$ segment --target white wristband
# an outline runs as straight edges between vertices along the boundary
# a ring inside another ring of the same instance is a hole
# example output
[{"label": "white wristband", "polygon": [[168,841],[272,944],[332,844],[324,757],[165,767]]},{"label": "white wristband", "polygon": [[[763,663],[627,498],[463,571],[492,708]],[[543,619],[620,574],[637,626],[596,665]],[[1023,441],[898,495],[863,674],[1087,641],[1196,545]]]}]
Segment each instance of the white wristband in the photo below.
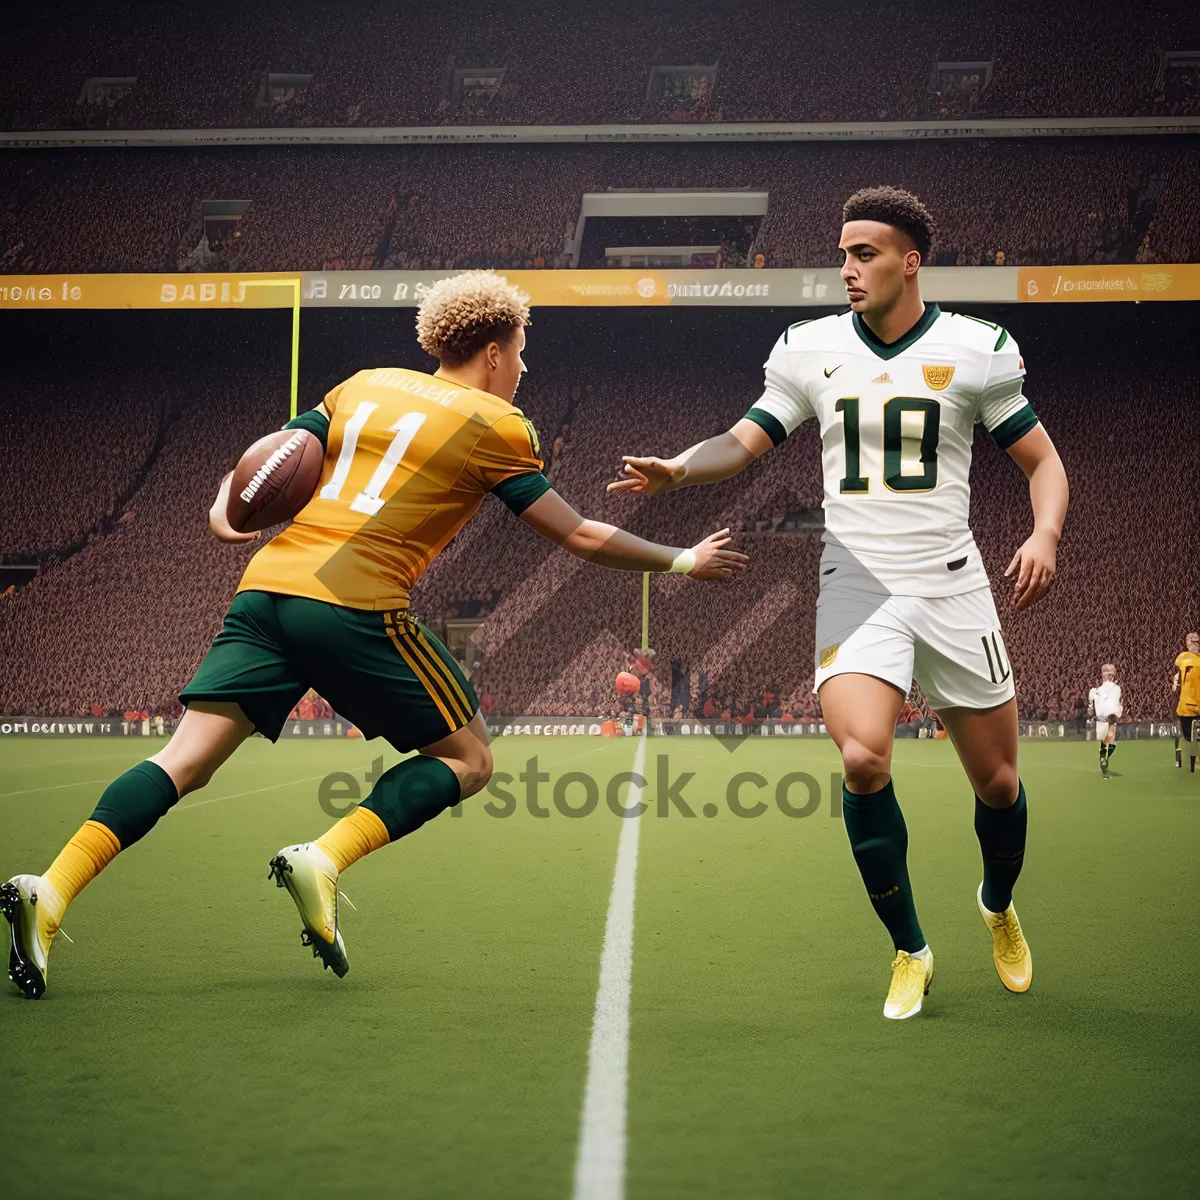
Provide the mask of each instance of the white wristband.
[{"label": "white wristband", "polygon": [[696,555],[693,549],[688,548],[680,551],[673,561],[668,573],[679,574],[688,574],[696,567]]}]

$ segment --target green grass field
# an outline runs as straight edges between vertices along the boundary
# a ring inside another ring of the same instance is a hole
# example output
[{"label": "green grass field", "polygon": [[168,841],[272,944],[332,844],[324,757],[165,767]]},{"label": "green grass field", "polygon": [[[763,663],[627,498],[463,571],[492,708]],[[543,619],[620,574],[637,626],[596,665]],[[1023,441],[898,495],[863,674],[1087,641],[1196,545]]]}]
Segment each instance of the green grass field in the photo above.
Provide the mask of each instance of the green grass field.
[{"label": "green grass field", "polygon": [[[866,901],[828,792],[837,752],[829,741],[754,741],[731,752],[714,740],[661,738],[647,742],[650,810],[640,828],[629,1034],[627,1197],[1182,1197],[1197,1186],[1197,926],[1200,777],[1174,770],[1169,742],[1124,743],[1103,783],[1091,744],[1022,744],[1032,837],[1017,902],[1037,963],[1033,991],[1018,998],[1002,991],[973,899],[979,873],[970,794],[947,742],[898,742],[895,765],[921,919],[937,957],[937,978],[921,1016],[900,1024],[881,1018],[892,952]],[[352,971],[340,982],[301,949],[295,908],[267,879],[267,859],[284,843],[318,836],[331,822],[318,803],[318,778],[337,769],[363,774],[383,743],[255,741],[90,887],[64,922],[74,944],[56,941],[46,998],[30,1004],[9,986],[0,1003],[0,1080],[6,1117],[0,1186],[7,1195],[162,1197],[266,1195],[292,1185],[325,1196],[570,1198],[605,923],[621,825],[603,806],[586,818],[550,814],[489,817],[478,798],[346,873],[343,923]],[[44,868],[111,778],[151,751],[143,741],[9,739],[0,744],[0,877]],[[533,754],[552,779],[577,769],[604,783],[634,762],[635,741],[509,737],[495,743],[497,770],[516,775]],[[724,804],[727,780],[742,770],[775,777],[809,770],[826,792],[814,816],[738,818]],[[694,771],[682,794],[697,816],[655,815],[658,755],[673,778]]]}]

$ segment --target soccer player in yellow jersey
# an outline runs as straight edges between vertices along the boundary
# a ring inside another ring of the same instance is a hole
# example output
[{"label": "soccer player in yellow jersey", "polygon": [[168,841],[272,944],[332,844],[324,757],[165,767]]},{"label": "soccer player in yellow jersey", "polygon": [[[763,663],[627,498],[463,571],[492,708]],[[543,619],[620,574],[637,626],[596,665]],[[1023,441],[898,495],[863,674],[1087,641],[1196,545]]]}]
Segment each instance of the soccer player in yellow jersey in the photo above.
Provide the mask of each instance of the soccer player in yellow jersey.
[{"label": "soccer player in yellow jersey", "polygon": [[[1200,715],[1200,633],[1188,633],[1185,640],[1186,648],[1175,660],[1176,671],[1172,683],[1172,693],[1179,692],[1177,709],[1183,740],[1190,745],[1190,770],[1194,774],[1196,765],[1195,742],[1195,718]],[[1179,736],[1175,737],[1175,766],[1181,769],[1182,761]]]},{"label": "soccer player in yellow jersey", "polygon": [[[121,851],[140,839],[182,796],[205,786],[222,763],[256,730],[275,741],[293,705],[313,686],[368,738],[383,736],[401,752],[420,750],[380,776],[365,802],[316,841],[283,848],[270,862],[272,876],[290,893],[302,916],[302,940],[340,977],[349,968],[338,924],[338,875],[362,856],[397,840],[485,786],[493,769],[488,737],[473,689],[450,654],[410,612],[408,591],[490,491],[528,524],[569,552],[596,564],[623,570],[685,573],[699,579],[727,578],[746,564],[723,529],[689,549],[659,545],[577,514],[545,480],[534,427],[512,403],[521,376],[529,312],[523,296],[498,275],[478,271],[438,282],[418,310],[419,344],[441,363],[434,375],[393,368],[365,369],[331,391],[319,407],[288,422],[319,437],[327,450],[317,491],[295,520],[251,559],[212,647],[180,697],[188,708],[168,746],[108,785],[93,814],[42,876],[18,875],[0,888],[0,905],[11,926],[10,976],[29,999],[45,991],[48,951],[70,901]],[[224,541],[251,540],[228,525],[228,475],[210,512],[210,527]]]}]

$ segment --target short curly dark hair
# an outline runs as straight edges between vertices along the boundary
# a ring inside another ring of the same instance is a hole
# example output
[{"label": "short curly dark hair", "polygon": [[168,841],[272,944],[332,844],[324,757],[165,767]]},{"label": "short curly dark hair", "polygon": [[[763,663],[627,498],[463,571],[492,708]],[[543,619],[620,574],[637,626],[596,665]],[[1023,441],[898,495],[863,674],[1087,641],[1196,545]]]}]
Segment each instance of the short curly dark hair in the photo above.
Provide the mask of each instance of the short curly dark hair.
[{"label": "short curly dark hair", "polygon": [[923,262],[927,260],[936,240],[937,228],[933,217],[921,200],[910,192],[892,186],[877,186],[861,189],[849,197],[843,208],[843,223],[858,220],[878,221],[899,229],[909,237],[920,254]]}]

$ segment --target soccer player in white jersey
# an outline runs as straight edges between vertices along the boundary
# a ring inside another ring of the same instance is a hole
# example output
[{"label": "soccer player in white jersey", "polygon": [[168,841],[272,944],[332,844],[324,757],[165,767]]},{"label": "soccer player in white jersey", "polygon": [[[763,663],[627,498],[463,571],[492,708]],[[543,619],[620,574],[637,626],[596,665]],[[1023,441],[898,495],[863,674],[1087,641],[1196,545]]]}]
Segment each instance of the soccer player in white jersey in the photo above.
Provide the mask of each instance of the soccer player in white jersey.
[{"label": "soccer player in white jersey", "polygon": [[1102,683],[1090,690],[1088,701],[1088,715],[1096,720],[1096,734],[1100,747],[1100,768],[1105,779],[1109,778],[1109,763],[1114,752],[1118,719],[1123,714],[1122,689],[1116,681],[1116,669],[1114,664],[1104,664],[1101,669]]},{"label": "soccer player in white jersey", "polygon": [[969,472],[975,425],[981,424],[1027,476],[1034,530],[1014,554],[1006,574],[1016,574],[1012,605],[1019,612],[1040,599],[1052,581],[1068,496],[1066,475],[1054,446],[1021,392],[1025,366],[1014,338],[997,325],[923,303],[917,277],[935,239],[934,221],[916,196],[882,186],[858,191],[844,205],[840,246],[850,311],[794,325],[784,332],[768,357],[764,394],[732,429],[668,459],[627,457],[613,492],[648,493],[730,478],[812,418],[821,434],[826,520],[817,613],[815,690],[844,763],[843,814],[854,857],[873,905],[892,938],[896,953],[884,1015],[899,1019],[918,1013],[933,974],[932,955],[918,921],[907,869],[907,829],[892,786],[891,757],[896,720],[914,676],[943,721],[974,790],[975,828],[983,855],[983,881],[975,898],[993,942],[993,962],[1006,988],[1021,993],[1030,987],[1033,961],[1012,904],[1012,890],[1023,862],[1027,824],[1026,797],[1017,771],[1017,717],[1012,672],[985,571],[969,527]]}]

